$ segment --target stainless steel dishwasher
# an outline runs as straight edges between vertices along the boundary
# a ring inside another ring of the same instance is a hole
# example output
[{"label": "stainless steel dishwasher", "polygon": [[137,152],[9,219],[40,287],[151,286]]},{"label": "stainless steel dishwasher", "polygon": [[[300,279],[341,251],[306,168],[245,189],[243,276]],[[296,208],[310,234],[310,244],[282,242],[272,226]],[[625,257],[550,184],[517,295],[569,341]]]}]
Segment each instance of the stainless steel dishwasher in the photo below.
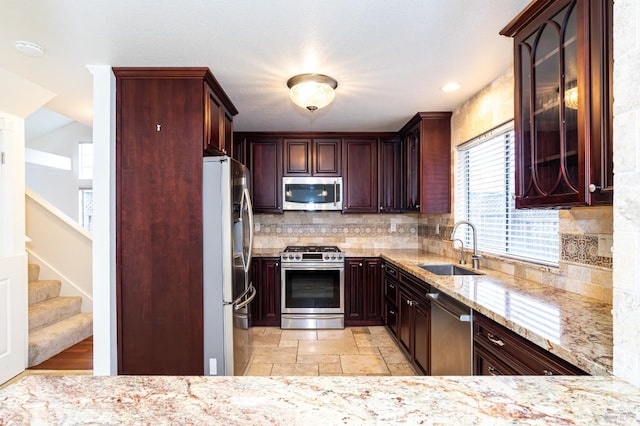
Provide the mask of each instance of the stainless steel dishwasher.
[{"label": "stainless steel dishwasher", "polygon": [[430,336],[431,350],[431,365],[430,372],[432,376],[461,376],[472,375],[472,367],[473,363],[472,352],[473,331],[472,326],[472,313],[470,308],[442,292],[431,292],[426,295],[431,299],[431,330]]}]

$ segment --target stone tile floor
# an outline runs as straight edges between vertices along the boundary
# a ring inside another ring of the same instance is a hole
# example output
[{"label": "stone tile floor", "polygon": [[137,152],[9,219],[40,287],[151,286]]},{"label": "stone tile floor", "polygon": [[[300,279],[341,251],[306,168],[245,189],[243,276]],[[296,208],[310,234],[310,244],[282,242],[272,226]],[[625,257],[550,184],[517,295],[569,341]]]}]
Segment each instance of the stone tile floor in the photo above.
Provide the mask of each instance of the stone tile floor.
[{"label": "stone tile floor", "polygon": [[250,329],[251,335],[251,354],[249,363],[245,376],[296,376],[341,375],[353,376],[358,375],[392,375],[399,376],[416,374],[395,342],[388,333],[385,327],[348,327],[343,330],[283,330],[273,327],[254,327]]}]

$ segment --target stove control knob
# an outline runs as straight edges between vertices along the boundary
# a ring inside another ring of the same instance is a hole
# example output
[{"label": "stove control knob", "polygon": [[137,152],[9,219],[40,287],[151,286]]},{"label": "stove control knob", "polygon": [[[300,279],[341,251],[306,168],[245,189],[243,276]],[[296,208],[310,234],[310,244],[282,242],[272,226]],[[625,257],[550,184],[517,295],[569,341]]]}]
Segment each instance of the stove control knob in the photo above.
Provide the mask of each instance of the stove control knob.
[{"label": "stove control knob", "polygon": [[334,253],[331,257],[331,259],[335,259],[336,257]]},{"label": "stove control knob", "polygon": [[295,258],[297,260],[301,259],[301,256],[300,255],[296,255]]}]

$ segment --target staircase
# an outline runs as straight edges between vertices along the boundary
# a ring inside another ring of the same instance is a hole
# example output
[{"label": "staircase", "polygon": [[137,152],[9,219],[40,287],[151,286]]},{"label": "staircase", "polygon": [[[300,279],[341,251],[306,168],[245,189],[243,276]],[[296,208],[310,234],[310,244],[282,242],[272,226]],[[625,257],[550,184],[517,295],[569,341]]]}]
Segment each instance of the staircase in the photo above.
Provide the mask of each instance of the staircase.
[{"label": "staircase", "polygon": [[81,297],[60,297],[61,282],[57,280],[39,280],[40,267],[36,264],[29,264],[28,270],[29,292],[29,311],[28,315],[29,327],[29,355],[28,366],[31,367],[39,364],[92,335],[93,327],[92,313],[81,313],[80,310],[82,301]]}]

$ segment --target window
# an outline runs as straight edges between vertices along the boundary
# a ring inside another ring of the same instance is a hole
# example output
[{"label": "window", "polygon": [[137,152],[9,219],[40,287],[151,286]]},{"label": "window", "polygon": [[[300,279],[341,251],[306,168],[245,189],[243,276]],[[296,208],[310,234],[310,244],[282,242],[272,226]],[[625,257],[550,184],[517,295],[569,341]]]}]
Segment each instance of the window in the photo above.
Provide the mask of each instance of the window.
[{"label": "window", "polygon": [[92,231],[93,201],[92,178],[93,180],[93,146],[91,142],[78,142],[78,168],[79,190],[79,221],[81,226],[89,231]]},{"label": "window", "polygon": [[[458,149],[455,197],[455,221],[466,220],[477,226],[478,250],[493,254],[541,263],[557,265],[559,253],[558,214],[556,210],[516,210],[514,198],[515,191],[514,170],[514,138],[513,123],[510,123],[462,145]],[[472,241],[469,226],[456,230],[456,237],[462,239],[467,247],[471,247]]]},{"label": "window", "polygon": [[78,145],[78,178],[91,180],[93,177],[93,146],[91,142],[80,142]]},{"label": "window", "polygon": [[93,193],[92,189],[79,189],[79,201],[80,209],[79,213],[80,221],[80,225],[88,231],[92,231],[93,202]]}]

